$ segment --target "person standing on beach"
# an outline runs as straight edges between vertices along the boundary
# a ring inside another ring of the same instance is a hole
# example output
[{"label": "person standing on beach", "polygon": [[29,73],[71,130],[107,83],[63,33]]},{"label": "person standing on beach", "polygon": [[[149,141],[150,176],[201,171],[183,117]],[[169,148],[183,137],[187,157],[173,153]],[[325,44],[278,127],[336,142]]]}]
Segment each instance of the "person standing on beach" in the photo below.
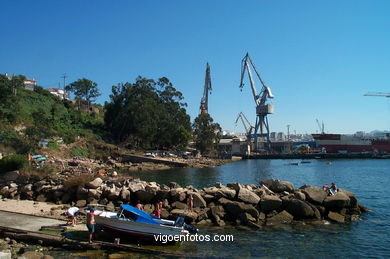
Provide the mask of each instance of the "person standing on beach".
[{"label": "person standing on beach", "polygon": [[193,210],[193,198],[192,194],[190,194],[187,201],[188,209],[191,213]]},{"label": "person standing on beach", "polygon": [[161,216],[161,211],[160,204],[158,201],[155,205],[155,217],[160,218]]},{"label": "person standing on beach", "polygon": [[92,243],[92,241],[95,231],[95,220],[94,216],[97,216],[101,214],[103,212],[95,213],[95,212],[93,208],[91,208],[87,214],[87,225],[86,223],[89,233],[89,237],[88,235],[89,241],[89,243]]}]

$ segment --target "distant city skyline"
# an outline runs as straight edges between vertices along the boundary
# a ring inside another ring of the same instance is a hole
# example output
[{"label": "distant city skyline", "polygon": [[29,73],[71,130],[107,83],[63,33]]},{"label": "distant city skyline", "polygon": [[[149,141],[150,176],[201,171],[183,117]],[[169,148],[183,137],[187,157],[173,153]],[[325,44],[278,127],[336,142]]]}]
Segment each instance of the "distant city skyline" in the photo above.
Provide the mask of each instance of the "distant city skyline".
[{"label": "distant city skyline", "polygon": [[[318,2],[298,1],[150,1],[146,2],[126,1],[109,2],[105,1],[6,1],[2,3],[3,39],[0,43],[0,73],[23,74],[30,78],[35,78],[38,84],[46,88],[62,86],[64,72],[68,83],[84,77],[97,82],[102,93],[97,102],[103,104],[108,101],[112,86],[122,82],[134,82],[138,75],[155,79],[164,76],[168,77],[176,88],[182,92],[188,105],[187,110],[193,120],[198,114],[203,90],[206,62],[211,66],[212,93],[209,97],[209,113],[225,130],[245,132],[240,122],[236,128],[234,123],[239,112],[243,112],[254,126],[255,120],[255,106],[248,80],[240,93],[239,84],[241,59],[249,52],[262,77],[275,96],[272,102],[275,106],[275,113],[269,116],[270,132],[287,132],[286,125],[291,125],[290,132],[306,134],[319,132],[316,119],[325,123],[325,131],[329,133],[353,133],[357,131],[390,130],[390,102],[388,98],[363,96],[368,92],[390,92],[390,81],[388,74],[390,66],[389,1],[355,1],[351,0]],[[256,86],[260,91],[260,83],[256,81]]]}]

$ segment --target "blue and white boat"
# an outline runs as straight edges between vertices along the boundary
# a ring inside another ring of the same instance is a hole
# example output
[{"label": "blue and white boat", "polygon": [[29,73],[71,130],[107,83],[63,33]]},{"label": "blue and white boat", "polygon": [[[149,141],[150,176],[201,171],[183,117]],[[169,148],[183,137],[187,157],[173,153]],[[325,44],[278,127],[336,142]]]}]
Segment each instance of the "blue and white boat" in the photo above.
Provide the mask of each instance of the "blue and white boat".
[{"label": "blue and white boat", "polygon": [[113,212],[103,211],[99,216],[95,216],[96,224],[104,229],[105,231],[123,235],[146,238],[153,238],[158,235],[179,235],[194,234],[198,232],[198,230],[184,223],[184,217],[178,217],[176,221],[161,219],[151,215],[130,205],[121,205],[119,212]]}]

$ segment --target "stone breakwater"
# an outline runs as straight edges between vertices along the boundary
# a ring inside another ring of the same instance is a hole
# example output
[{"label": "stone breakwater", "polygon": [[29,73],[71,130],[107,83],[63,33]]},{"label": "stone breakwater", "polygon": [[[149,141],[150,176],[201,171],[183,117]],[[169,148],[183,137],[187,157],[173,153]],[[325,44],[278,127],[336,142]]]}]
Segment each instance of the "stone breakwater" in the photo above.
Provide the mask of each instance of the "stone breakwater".
[{"label": "stone breakwater", "polygon": [[[121,180],[110,178],[104,180],[98,177],[77,186],[68,186],[66,182],[67,176],[52,178],[38,179],[34,177],[22,176],[16,172],[4,176],[0,183],[0,194],[3,198],[18,199],[25,199],[73,205],[79,207],[85,207],[89,204],[104,204],[109,211],[122,204],[134,204],[139,200],[144,206],[144,210],[149,213],[153,213],[155,201],[163,201],[163,207],[161,213],[162,218],[173,219],[180,215],[185,215],[187,223],[203,225],[210,224],[223,226],[227,223],[238,225],[245,225],[255,228],[259,228],[263,225],[274,225],[284,223],[289,223],[299,220],[329,220],[341,223],[355,220],[368,209],[359,204],[356,197],[352,192],[340,189],[335,196],[330,196],[321,188],[305,185],[296,189],[292,183],[273,179],[262,180],[259,185],[250,184],[230,183],[226,185],[217,182],[211,187],[200,189],[190,186],[182,187],[173,182],[167,185],[131,179]],[[191,193],[193,197],[193,211],[188,211],[187,200]]]}]

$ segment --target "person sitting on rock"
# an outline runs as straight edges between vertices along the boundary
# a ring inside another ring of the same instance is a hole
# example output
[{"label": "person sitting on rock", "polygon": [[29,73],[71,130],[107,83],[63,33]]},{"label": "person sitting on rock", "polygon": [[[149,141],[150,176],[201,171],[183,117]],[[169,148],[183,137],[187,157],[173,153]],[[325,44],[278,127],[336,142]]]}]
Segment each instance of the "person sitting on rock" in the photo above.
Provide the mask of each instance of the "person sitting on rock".
[{"label": "person sitting on rock", "polygon": [[332,183],[330,188],[329,191],[331,195],[335,195],[338,191],[338,188],[337,188],[335,183]]},{"label": "person sitting on rock", "polygon": [[66,214],[68,218],[68,224],[72,226],[75,226],[77,223],[77,216],[79,213],[79,208],[77,207],[73,207],[69,208],[66,212]]},{"label": "person sitting on rock", "polygon": [[329,196],[329,191],[330,189],[328,184],[324,184],[323,189]]},{"label": "person sitting on rock", "polygon": [[140,200],[137,200],[137,203],[135,207],[139,210],[143,211],[143,207],[141,203],[140,204]]}]

